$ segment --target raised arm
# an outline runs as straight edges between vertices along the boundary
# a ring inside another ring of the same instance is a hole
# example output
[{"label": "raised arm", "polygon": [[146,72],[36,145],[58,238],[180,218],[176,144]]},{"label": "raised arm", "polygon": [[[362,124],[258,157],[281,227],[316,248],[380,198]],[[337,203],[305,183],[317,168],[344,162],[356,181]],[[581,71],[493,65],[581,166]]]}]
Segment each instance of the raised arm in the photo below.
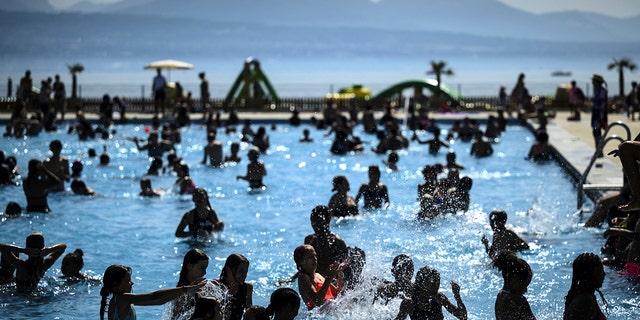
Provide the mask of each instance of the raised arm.
[{"label": "raised arm", "polygon": [[460,286],[452,280],[451,282],[452,292],[453,292],[457,305],[455,305],[448,300],[448,299],[443,293],[439,292],[436,297],[438,301],[446,310],[457,318],[461,320],[466,320],[468,316],[467,313],[466,307],[463,302],[460,295]]},{"label": "raised arm", "polygon": [[44,259],[44,269],[45,271],[50,268],[59,257],[65,252],[66,248],[66,243],[60,243],[53,246],[44,248],[42,250],[40,253],[42,256],[47,255]]}]

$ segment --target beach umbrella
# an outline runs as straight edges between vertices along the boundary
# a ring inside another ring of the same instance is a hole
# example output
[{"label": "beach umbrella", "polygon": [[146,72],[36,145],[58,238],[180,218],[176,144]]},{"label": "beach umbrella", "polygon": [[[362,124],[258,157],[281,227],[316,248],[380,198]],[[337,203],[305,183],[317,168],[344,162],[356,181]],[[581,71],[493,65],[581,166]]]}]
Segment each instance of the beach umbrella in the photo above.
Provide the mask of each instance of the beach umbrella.
[{"label": "beach umbrella", "polygon": [[150,63],[144,66],[144,69],[164,69],[169,71],[167,77],[170,82],[170,70],[177,69],[184,70],[188,70],[193,69],[194,65],[183,61],[168,59],[166,60],[161,60]]}]

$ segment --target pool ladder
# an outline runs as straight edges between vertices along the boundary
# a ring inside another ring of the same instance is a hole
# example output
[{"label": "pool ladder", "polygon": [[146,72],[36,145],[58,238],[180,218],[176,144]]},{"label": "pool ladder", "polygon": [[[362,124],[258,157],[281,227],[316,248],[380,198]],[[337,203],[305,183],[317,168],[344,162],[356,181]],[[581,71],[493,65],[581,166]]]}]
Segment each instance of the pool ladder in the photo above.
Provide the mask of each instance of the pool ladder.
[{"label": "pool ladder", "polygon": [[[617,122],[610,123],[605,131],[604,135],[605,139],[601,139],[588,165],[582,174],[578,184],[577,209],[582,209],[583,203],[583,194],[584,190],[614,191],[619,191],[622,187],[621,185],[601,184],[594,184],[586,183],[587,179],[592,167],[597,159],[599,154],[602,154],[604,147],[609,141],[616,140],[621,143],[625,141],[631,140],[631,133],[629,127],[621,121],[615,121]],[[616,126],[623,127],[626,132],[627,137],[624,139],[614,134],[608,136],[610,129]]]}]

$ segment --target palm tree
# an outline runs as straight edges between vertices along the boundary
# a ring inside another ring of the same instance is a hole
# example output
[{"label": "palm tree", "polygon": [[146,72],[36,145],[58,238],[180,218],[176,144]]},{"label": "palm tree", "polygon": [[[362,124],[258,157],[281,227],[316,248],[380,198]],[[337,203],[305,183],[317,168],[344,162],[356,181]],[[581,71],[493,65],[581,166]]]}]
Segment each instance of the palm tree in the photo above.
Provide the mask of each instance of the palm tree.
[{"label": "palm tree", "polygon": [[637,68],[636,64],[632,62],[629,58],[623,58],[619,60],[615,59],[607,66],[607,70],[612,70],[617,69],[619,77],[619,97],[625,97],[624,84],[624,69],[626,68],[633,72]]},{"label": "palm tree", "polygon": [[72,76],[72,93],[71,98],[73,99],[77,98],[77,73],[81,73],[84,69],[84,66],[78,63],[72,64],[74,65],[67,64],[68,69]]},{"label": "palm tree", "polygon": [[450,76],[454,75],[453,69],[447,68],[447,63],[444,61],[431,61],[430,63],[431,69],[432,70],[427,73],[432,73],[436,75],[437,85],[437,94],[439,95],[441,91],[441,76],[444,75]]}]

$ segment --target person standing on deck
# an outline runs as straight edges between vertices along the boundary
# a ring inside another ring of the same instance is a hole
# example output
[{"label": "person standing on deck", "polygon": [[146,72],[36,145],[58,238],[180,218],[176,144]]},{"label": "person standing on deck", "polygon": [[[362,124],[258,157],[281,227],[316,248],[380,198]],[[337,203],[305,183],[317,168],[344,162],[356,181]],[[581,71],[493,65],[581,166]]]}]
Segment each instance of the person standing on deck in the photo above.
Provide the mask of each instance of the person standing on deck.
[{"label": "person standing on deck", "polygon": [[[608,92],[606,88],[606,83],[602,76],[598,74],[594,74],[591,78],[594,89],[594,92],[592,100],[592,105],[591,124],[596,150],[602,138],[602,130],[606,130],[608,125]],[[603,157],[601,149],[598,153],[598,157]]]}]

